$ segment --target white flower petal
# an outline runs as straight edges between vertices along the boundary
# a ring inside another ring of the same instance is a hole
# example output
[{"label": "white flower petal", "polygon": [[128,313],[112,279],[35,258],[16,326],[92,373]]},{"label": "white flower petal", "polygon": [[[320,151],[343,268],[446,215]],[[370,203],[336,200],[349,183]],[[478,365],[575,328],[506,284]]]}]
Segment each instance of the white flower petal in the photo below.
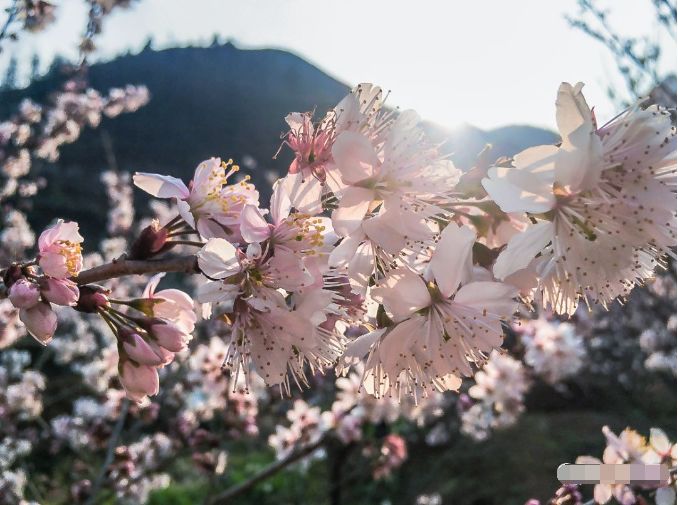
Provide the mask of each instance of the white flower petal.
[{"label": "white flower petal", "polygon": [[202,272],[209,277],[216,279],[222,279],[240,272],[241,268],[238,257],[236,248],[229,242],[220,238],[214,238],[209,240],[197,254],[198,260],[198,264]]},{"label": "white flower petal", "polygon": [[338,208],[333,211],[332,218],[334,229],[341,236],[347,236],[356,230],[361,224],[374,197],[374,190],[358,187],[348,187],[344,192],[341,198]]},{"label": "white flower petal", "polygon": [[441,293],[447,298],[454,294],[461,283],[465,282],[470,276],[472,269],[472,249],[477,235],[468,227],[458,225],[454,223],[449,223],[442,233],[440,239],[432,256],[429,266]]},{"label": "white flower petal", "polygon": [[354,132],[347,131],[339,135],[333,144],[332,151],[333,158],[344,182],[350,184],[372,177],[379,162],[378,156],[369,140],[364,135]]},{"label": "white flower petal", "polygon": [[467,284],[461,287],[455,296],[454,303],[474,308],[480,311],[486,311],[490,313],[504,317],[508,317],[514,313],[517,307],[517,303],[513,298],[518,295],[518,289],[511,285],[497,282],[480,281]]},{"label": "white flower petal", "polygon": [[405,267],[391,271],[387,276],[377,287],[372,288],[370,292],[373,299],[379,303],[384,304],[386,308],[392,315],[396,322],[404,320],[413,313],[431,304],[431,298],[428,290],[424,282],[421,277]]},{"label": "white flower petal", "polygon": [[244,240],[249,243],[255,243],[262,242],[270,236],[270,229],[269,225],[261,214],[258,208],[252,205],[245,205],[241,213],[240,232]]},{"label": "white flower petal", "polygon": [[133,177],[134,184],[141,189],[154,196],[160,198],[170,198],[175,197],[179,199],[186,199],[189,195],[189,191],[185,184],[180,179],[170,176],[157,174],[143,173],[138,172]]},{"label": "white flower petal", "polygon": [[554,226],[552,222],[546,221],[541,221],[539,223],[529,226],[526,231],[514,235],[510,240],[505,250],[501,252],[497,259],[493,268],[494,276],[502,281],[509,275],[528,266],[534,257],[552,240],[554,232]]}]

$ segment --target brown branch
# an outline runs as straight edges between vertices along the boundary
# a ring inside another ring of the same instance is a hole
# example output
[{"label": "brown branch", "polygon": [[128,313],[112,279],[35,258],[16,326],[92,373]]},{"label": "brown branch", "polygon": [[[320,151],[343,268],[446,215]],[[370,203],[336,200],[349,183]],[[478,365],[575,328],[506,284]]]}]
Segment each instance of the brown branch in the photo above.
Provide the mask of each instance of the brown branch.
[{"label": "brown branch", "polygon": [[151,274],[165,272],[180,272],[188,274],[195,274],[200,273],[197,264],[197,258],[194,254],[188,256],[174,257],[165,259],[149,260],[127,260],[124,256],[109,263],[102,265],[83,271],[77,276],[72,279],[80,285],[84,284],[93,283],[129,275],[140,274]]},{"label": "brown branch", "polygon": [[292,464],[312,453],[323,445],[326,440],[326,436],[324,436],[312,444],[303,447],[295,451],[285,458],[273,463],[242,483],[232,487],[217,495],[207,502],[210,505],[221,505],[227,503],[232,499],[251,489],[260,482],[268,478]]}]

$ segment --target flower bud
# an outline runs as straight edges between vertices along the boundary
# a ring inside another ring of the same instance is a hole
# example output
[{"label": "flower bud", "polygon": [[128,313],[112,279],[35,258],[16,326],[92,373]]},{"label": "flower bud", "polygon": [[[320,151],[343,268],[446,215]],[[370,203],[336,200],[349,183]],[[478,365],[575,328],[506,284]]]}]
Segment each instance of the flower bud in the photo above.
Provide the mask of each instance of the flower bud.
[{"label": "flower bud", "polygon": [[36,305],[40,299],[40,291],[38,285],[24,278],[21,278],[13,283],[9,291],[9,300],[15,307],[21,309],[25,308],[27,309]]},{"label": "flower bud", "polygon": [[158,320],[159,322],[152,324],[148,330],[156,340],[160,346],[161,346],[172,352],[179,352],[186,349],[187,341],[190,340],[190,335],[188,335],[178,326],[166,320]]},{"label": "flower bud", "polygon": [[142,317],[135,320],[140,326],[146,330],[155,341],[162,347],[174,353],[182,351],[186,348],[186,344],[190,340],[191,336],[184,331],[180,326],[166,319],[155,317]]},{"label": "flower bud", "polygon": [[156,218],[150,225],[143,229],[130,248],[130,253],[129,258],[135,260],[140,260],[147,259],[165,250],[170,247],[165,248],[167,244],[168,232],[167,228],[161,227],[159,222]]},{"label": "flower bud", "polygon": [[157,369],[151,366],[142,365],[138,365],[129,360],[123,360],[119,365],[119,374],[121,383],[125,390],[128,398],[138,403],[143,402],[147,396],[152,396],[158,393],[159,389],[159,378]]},{"label": "flower bud", "polygon": [[79,286],[79,297],[75,309],[81,312],[90,313],[96,313],[100,309],[108,306],[109,302],[107,296],[111,291],[102,287],[94,285],[87,285],[85,286]]},{"label": "flower bud", "polygon": [[47,277],[40,280],[40,289],[44,299],[55,304],[65,306],[74,306],[78,302],[79,294],[79,290],[77,284],[67,279],[56,279]]},{"label": "flower bud", "polygon": [[19,313],[19,317],[26,327],[29,333],[37,340],[44,345],[47,345],[51,340],[56,330],[57,324],[57,317],[51,307],[48,303],[41,302],[30,308],[22,308]]},{"label": "flower bud", "polygon": [[133,360],[141,365],[158,366],[163,364],[163,359],[157,355],[140,334],[128,327],[121,327],[117,333],[122,343],[122,347],[126,354]]}]

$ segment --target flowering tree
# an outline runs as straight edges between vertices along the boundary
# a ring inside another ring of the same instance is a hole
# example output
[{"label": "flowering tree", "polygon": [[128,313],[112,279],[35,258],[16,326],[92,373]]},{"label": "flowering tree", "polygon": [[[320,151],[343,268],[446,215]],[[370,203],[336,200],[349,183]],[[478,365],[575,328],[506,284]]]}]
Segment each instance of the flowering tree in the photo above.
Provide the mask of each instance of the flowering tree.
[{"label": "flowering tree", "polygon": [[[325,410],[298,399],[269,439],[280,461],[242,485],[211,495],[214,502],[226,501],[287,465],[362,442],[375,479],[384,478],[408,456],[403,438],[394,432],[381,440],[365,439],[363,426],[404,418],[424,424],[441,416],[450,398],[440,393],[459,390],[465,376],[476,381],[457,403],[463,432],[482,440],[491,429],[513,423],[521,413],[531,374],[553,384],[577,372],[586,356],[582,338],[571,323],[554,321],[555,316],[581,318],[596,305],[606,308],[664,269],[675,245],[675,130],[667,110],[641,101],[600,127],[584,98],[581,85],[562,84],[557,93],[556,118],[562,141],[559,145],[532,147],[509,159],[462,174],[425,135],[415,111],[394,112],[384,108],[381,88],[361,83],[317,123],[310,113],[291,113],[286,119],[290,129],[283,143],[295,153],[287,175],[274,183],[269,208],[262,208],[257,190],[231,160],[209,159],[199,164],[190,183],[161,174],[136,173],[132,183],[145,192],[170,204],[156,207],[158,217],[140,227],[132,241],[123,240],[135,227],[126,175],[109,172],[102,177],[115,208],[109,218],[109,238],[102,253],[90,253],[76,223],[59,219],[39,235],[34,253],[26,256],[34,243],[17,216],[7,230],[14,241],[3,241],[4,346],[20,337],[23,328],[41,344],[55,348],[55,360],[76,370],[101,399],[79,398],[71,413],[51,419],[53,443],[78,453],[98,444],[105,453],[102,470],[75,483],[70,495],[95,501],[107,481],[119,499],[143,502],[151,489],[167,485],[162,462],[178,450],[189,450],[196,464],[219,476],[226,465],[224,448],[206,426],[218,416],[233,436],[257,435],[258,405],[264,398],[322,387],[319,375],[336,369],[336,400]],[[85,103],[62,96],[44,125],[39,109],[28,102],[7,126],[7,145],[19,145],[19,155],[6,155],[5,173],[15,180],[29,173],[32,153],[52,152],[70,137],[54,136],[72,116],[97,124],[92,115],[134,110],[147,99],[144,91],[131,88]],[[5,389],[7,475],[2,493],[21,500],[27,477],[10,469],[32,447],[22,421],[40,418],[45,375],[23,370],[29,357],[0,373]],[[160,430],[127,447],[116,445],[130,413],[143,424],[161,421],[159,408],[172,410],[174,442]],[[502,349],[505,329],[514,324],[523,346],[525,366]],[[58,327],[85,325],[94,342],[60,343]],[[181,274],[193,290],[157,289],[165,274]],[[205,331],[214,337],[186,351],[194,333]],[[114,340],[114,350],[98,343]],[[118,380],[128,400],[113,386]]]}]

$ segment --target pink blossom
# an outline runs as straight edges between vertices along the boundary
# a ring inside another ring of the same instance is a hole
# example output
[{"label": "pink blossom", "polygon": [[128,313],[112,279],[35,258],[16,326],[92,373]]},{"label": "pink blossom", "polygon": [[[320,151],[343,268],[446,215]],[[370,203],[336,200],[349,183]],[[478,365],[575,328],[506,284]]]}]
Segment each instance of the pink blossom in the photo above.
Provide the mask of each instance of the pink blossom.
[{"label": "pink blossom", "polygon": [[43,345],[47,345],[51,340],[56,330],[57,324],[57,316],[51,308],[49,304],[41,302],[29,308],[22,308],[19,314],[19,318],[25,325],[30,334]]},{"label": "pink blossom", "polygon": [[65,306],[73,306],[77,304],[80,292],[76,283],[67,279],[59,279],[47,277],[40,280],[40,287],[41,293],[44,299],[55,304]]},{"label": "pink blossom", "polygon": [[[150,194],[159,198],[171,198],[176,200],[180,214],[186,223],[200,233],[205,238],[219,237],[240,240],[239,226],[243,207],[248,204],[258,206],[258,193],[252,184],[247,182],[249,178],[234,184],[227,185],[228,179],[240,169],[237,165],[233,165],[231,160],[223,164],[219,158],[212,158],[203,162],[197,167],[193,178],[188,187],[178,178],[148,173],[137,173],[132,177],[136,186]],[[225,170],[230,167],[228,174]]]},{"label": "pink blossom", "polygon": [[39,302],[40,296],[40,291],[38,285],[24,278],[20,278],[9,288],[9,299],[16,308],[30,308],[34,306]]},{"label": "pink blossom", "polygon": [[158,371],[154,366],[138,365],[129,360],[123,360],[119,365],[119,372],[120,380],[129,398],[138,403],[144,402],[148,396],[152,396],[157,394],[159,390],[159,382]]},{"label": "pink blossom", "polygon": [[151,315],[157,317],[170,321],[183,329],[186,334],[190,334],[193,332],[197,318],[192,298],[183,291],[176,289],[167,289],[156,291],[158,284],[165,274],[161,273],[152,277],[145,288],[143,294],[144,298],[153,300],[151,311]]},{"label": "pink blossom", "polygon": [[64,279],[78,274],[82,268],[81,244],[84,240],[78,231],[78,224],[74,222],[66,222],[59,219],[56,224],[43,231],[38,240],[39,252],[39,264],[47,276],[59,279]]}]

